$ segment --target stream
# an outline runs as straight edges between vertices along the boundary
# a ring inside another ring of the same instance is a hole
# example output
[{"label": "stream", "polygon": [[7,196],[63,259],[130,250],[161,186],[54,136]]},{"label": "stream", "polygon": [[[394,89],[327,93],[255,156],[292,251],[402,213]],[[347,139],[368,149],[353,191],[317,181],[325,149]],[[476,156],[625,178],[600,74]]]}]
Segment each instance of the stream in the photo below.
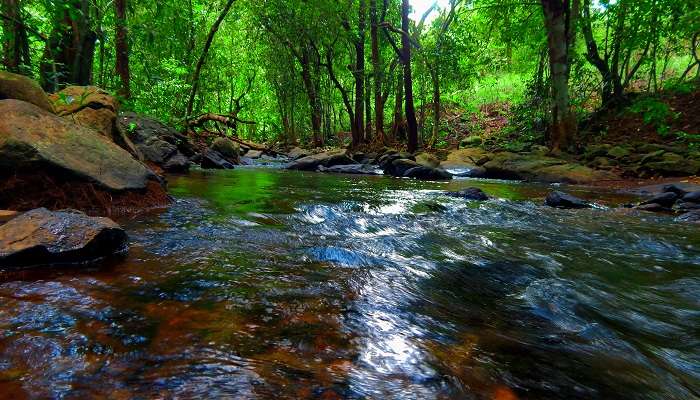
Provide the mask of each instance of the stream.
[{"label": "stream", "polygon": [[[168,178],[175,203],[166,210],[118,220],[130,235],[131,249],[127,256],[96,269],[0,274],[0,398],[111,399],[191,398],[316,399],[700,399],[700,236],[697,225],[675,223],[671,217],[608,209],[633,199],[619,194],[575,188],[564,189],[583,198],[596,199],[600,208],[576,211],[547,208],[541,203],[552,186],[499,181],[459,179],[440,183],[381,177],[349,176],[285,171],[274,168],[240,168],[228,171],[198,171]],[[445,196],[443,191],[471,187],[480,187],[495,200],[476,202]]]}]

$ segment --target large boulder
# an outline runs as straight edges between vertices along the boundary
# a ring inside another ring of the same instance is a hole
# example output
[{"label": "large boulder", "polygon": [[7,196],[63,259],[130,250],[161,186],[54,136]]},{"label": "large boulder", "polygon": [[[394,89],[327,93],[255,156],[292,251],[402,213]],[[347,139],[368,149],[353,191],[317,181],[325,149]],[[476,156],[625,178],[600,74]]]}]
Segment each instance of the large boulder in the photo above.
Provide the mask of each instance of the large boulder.
[{"label": "large boulder", "polygon": [[332,173],[350,174],[357,175],[380,175],[382,172],[375,167],[371,165],[365,164],[351,164],[349,165],[337,165],[326,168],[327,167],[319,166],[318,169],[319,172]]},{"label": "large boulder", "polygon": [[418,164],[428,167],[432,168],[436,168],[440,167],[440,161],[433,155],[429,153],[418,153],[420,154],[416,155],[415,160]]},{"label": "large boulder", "polygon": [[403,173],[403,177],[419,179],[430,180],[448,180],[452,179],[452,175],[444,169],[438,168],[434,168],[421,165],[416,167],[415,167],[408,170]]},{"label": "large boulder", "polygon": [[68,210],[52,212],[44,208],[40,208],[25,213],[0,226],[0,267],[7,268],[57,264],[67,264],[93,262],[102,258],[127,251],[127,236],[124,230],[110,219],[90,217],[80,211]]},{"label": "large boulder", "polygon": [[199,158],[199,162],[202,168],[209,169],[232,169],[236,167],[233,164],[225,159],[220,153],[211,149],[207,149],[203,152],[202,152]]},{"label": "large boulder", "polygon": [[299,147],[294,147],[287,154],[288,156],[291,160],[295,160],[301,158],[309,156],[309,152]]},{"label": "large boulder", "polygon": [[14,171],[30,171],[36,167],[47,168],[57,173],[67,173],[75,177],[88,180],[107,190],[117,191],[137,189],[145,189],[150,180],[156,179],[152,172],[128,153],[108,139],[89,129],[79,126],[27,102],[15,100],[0,100],[0,171],[10,173]]},{"label": "large boulder", "polygon": [[182,172],[188,170],[190,163],[185,159],[194,155],[196,150],[188,138],[173,128],[156,120],[130,112],[119,114],[117,121],[117,128],[122,135],[130,139],[134,144],[142,159],[158,166],[167,171]]},{"label": "large boulder", "polygon": [[49,112],[54,112],[53,107],[47,95],[37,82],[27,77],[20,75],[4,71],[0,71],[0,100],[9,99],[21,100],[32,104]]},{"label": "large boulder", "polygon": [[313,171],[317,170],[320,165],[327,168],[337,165],[346,165],[355,164],[357,163],[348,156],[345,150],[338,149],[324,152],[300,158],[289,163],[285,167],[286,169],[295,170]]},{"label": "large boulder", "polygon": [[441,167],[446,169],[455,176],[466,177],[484,177],[487,172],[483,165],[493,157],[493,154],[479,148],[463,148],[449,153],[446,160],[441,163]]},{"label": "large boulder", "polygon": [[111,138],[115,132],[116,126],[116,118],[119,106],[118,101],[107,92],[94,86],[70,86],[62,90],[49,96],[57,115],[69,118],[76,124],[94,129],[103,135]]},{"label": "large boulder", "polygon": [[514,179],[553,183],[558,182],[576,184],[586,184],[598,181],[606,181],[620,179],[613,172],[596,170],[576,163],[570,163],[562,159],[536,154],[522,154],[506,152],[494,154],[493,158],[487,162],[483,166],[487,171],[486,177],[508,179]]},{"label": "large boulder", "polygon": [[233,164],[240,164],[240,146],[235,142],[226,138],[220,137],[215,139],[212,143],[210,147],[213,150],[217,152],[222,156],[228,161]]}]

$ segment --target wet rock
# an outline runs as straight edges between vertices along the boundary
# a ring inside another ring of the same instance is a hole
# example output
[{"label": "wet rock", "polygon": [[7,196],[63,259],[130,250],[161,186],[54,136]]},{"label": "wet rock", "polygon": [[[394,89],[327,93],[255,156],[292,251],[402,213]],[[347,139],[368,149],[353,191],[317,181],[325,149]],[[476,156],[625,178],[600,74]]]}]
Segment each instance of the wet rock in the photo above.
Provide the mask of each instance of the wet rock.
[{"label": "wet rock", "polygon": [[545,204],[551,207],[569,209],[577,209],[590,208],[591,206],[588,202],[566,193],[558,191],[555,191],[548,194],[545,200]]},{"label": "wet rock", "polygon": [[692,211],[684,214],[675,219],[677,220],[675,221],[690,223],[700,223],[700,210],[696,211]]},{"label": "wet rock", "polygon": [[663,156],[665,152],[665,150],[658,150],[646,154],[641,158],[640,163],[642,164],[646,164],[650,162],[661,161]]},{"label": "wet rock", "polygon": [[9,99],[15,99],[30,103],[50,113],[54,113],[53,107],[47,95],[37,82],[25,76],[4,71],[0,71],[0,100]]},{"label": "wet rock", "polygon": [[7,222],[19,215],[20,214],[16,211],[6,210],[0,210],[0,224],[6,223]]},{"label": "wet rock", "polygon": [[700,203],[700,191],[694,191],[692,192],[686,193],[682,195],[682,200],[685,202]]},{"label": "wet rock", "polygon": [[421,165],[416,167],[409,169],[403,173],[403,177],[419,179],[428,180],[448,180],[452,179],[452,175],[444,169],[438,168],[433,168]]},{"label": "wet rock", "polygon": [[245,153],[245,157],[251,159],[256,159],[260,158],[263,154],[263,152],[258,150],[250,150]]},{"label": "wet rock", "polygon": [[179,173],[183,173],[188,171],[190,167],[190,162],[187,157],[178,152],[178,153],[168,159],[163,165],[162,169],[168,172]]},{"label": "wet rock", "polygon": [[40,208],[25,213],[0,226],[0,267],[23,267],[41,265],[91,262],[112,255],[127,251],[127,235],[119,226],[110,219],[89,217],[82,212],[71,210],[52,212],[44,208]]},{"label": "wet rock", "polygon": [[319,172],[334,173],[352,174],[365,175],[380,175],[381,171],[377,170],[377,168],[373,166],[365,164],[352,164],[348,165],[338,165],[326,168],[327,167],[319,166],[318,169]]},{"label": "wet rock", "polygon": [[663,212],[670,211],[670,208],[669,208],[657,203],[648,203],[646,204],[641,204],[635,207],[633,207],[637,210],[651,212]]},{"label": "wet rock", "polygon": [[678,195],[672,192],[665,192],[652,197],[640,203],[640,205],[657,204],[663,207],[668,208],[672,207],[678,199]]},{"label": "wet rock", "polygon": [[489,200],[489,196],[484,192],[480,189],[475,187],[471,187],[455,192],[449,192],[447,193],[449,196],[462,198],[470,200],[483,201]]},{"label": "wet rock", "polygon": [[690,202],[680,201],[676,203],[676,208],[681,212],[687,212],[696,210],[700,210],[700,203],[696,202]]},{"label": "wet rock", "polygon": [[74,176],[94,182],[103,188],[116,191],[145,188],[150,180],[155,179],[155,175],[126,151],[92,130],[81,127],[29,103],[16,100],[0,100],[0,167],[6,171],[26,170],[41,165],[68,172]]},{"label": "wet rock", "polygon": [[295,170],[316,171],[320,165],[327,168],[337,165],[346,165],[355,164],[355,161],[348,156],[345,150],[333,150],[316,154],[300,158],[291,162],[285,166],[286,169]]},{"label": "wet rock", "polygon": [[210,149],[218,153],[229,162],[232,164],[238,164],[240,161],[240,146],[235,142],[229,139],[220,137],[214,140],[210,147]]},{"label": "wet rock", "polygon": [[675,184],[667,184],[669,185],[664,185],[662,189],[662,192],[667,193],[673,193],[677,195],[679,197],[683,197],[689,192],[679,185]]},{"label": "wet rock", "polygon": [[399,177],[403,177],[408,170],[421,166],[415,161],[408,159],[399,158],[394,160],[390,163],[385,165],[383,169],[385,174]]},{"label": "wet rock", "polygon": [[211,149],[208,149],[201,153],[201,156],[198,160],[202,168],[209,169],[232,169],[236,167],[224,158],[221,154],[216,151]]}]

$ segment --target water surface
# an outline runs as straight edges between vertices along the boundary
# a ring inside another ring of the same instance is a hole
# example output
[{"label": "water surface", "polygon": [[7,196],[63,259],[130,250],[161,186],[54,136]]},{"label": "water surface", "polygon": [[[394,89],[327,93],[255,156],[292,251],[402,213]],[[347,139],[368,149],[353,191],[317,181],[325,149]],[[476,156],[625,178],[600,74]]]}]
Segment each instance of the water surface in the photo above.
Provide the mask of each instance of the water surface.
[{"label": "water surface", "polygon": [[[549,186],[514,183],[460,180],[438,183],[379,177],[354,177],[240,167],[237,171],[199,172],[169,180],[176,203],[168,210],[120,221],[132,237],[129,256],[96,270],[4,274],[0,283],[0,398],[72,398],[445,399],[687,399],[700,397],[700,236],[697,226],[676,224],[670,217],[605,209],[630,199],[576,188],[575,195],[599,199],[599,209],[578,211],[555,210],[540,206]],[[445,196],[442,190],[455,190],[476,185],[497,199],[480,203]]]}]

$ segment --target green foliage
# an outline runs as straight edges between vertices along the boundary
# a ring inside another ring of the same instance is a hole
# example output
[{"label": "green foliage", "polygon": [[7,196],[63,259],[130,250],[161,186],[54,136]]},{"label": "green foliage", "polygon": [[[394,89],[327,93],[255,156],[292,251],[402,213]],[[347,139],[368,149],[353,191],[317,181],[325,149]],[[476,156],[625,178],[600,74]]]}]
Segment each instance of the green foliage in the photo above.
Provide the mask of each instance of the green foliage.
[{"label": "green foliage", "polygon": [[634,102],[629,108],[631,112],[641,114],[645,124],[655,127],[660,135],[665,136],[671,134],[670,122],[678,117],[678,114],[672,111],[669,105],[658,99],[653,97],[642,97]]}]

